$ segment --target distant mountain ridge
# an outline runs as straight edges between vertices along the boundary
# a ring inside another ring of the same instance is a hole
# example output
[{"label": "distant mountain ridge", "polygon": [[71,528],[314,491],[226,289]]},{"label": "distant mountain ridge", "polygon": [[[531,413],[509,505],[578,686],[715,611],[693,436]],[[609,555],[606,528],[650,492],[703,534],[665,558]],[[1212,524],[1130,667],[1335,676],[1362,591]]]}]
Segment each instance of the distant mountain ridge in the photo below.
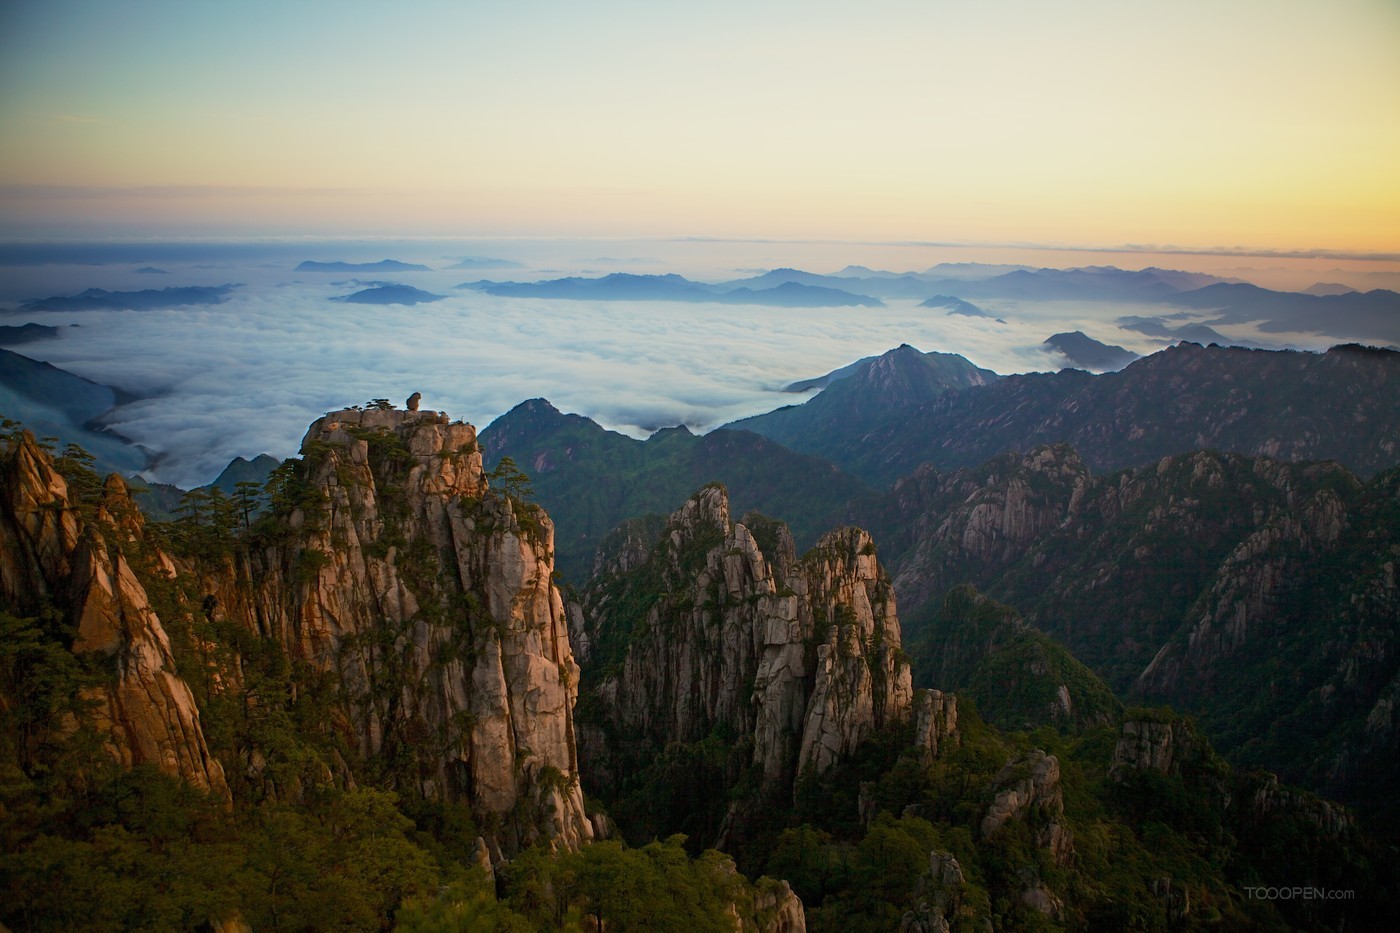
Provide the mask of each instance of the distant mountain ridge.
[{"label": "distant mountain ridge", "polygon": [[1348,291],[1338,294],[1315,294],[1276,291],[1245,283],[1220,283],[1173,296],[1168,303],[1205,311],[1218,311],[1219,318],[1206,323],[1256,323],[1260,330],[1271,333],[1295,332],[1328,334],[1338,337],[1400,342],[1400,293],[1381,288],[1366,292]]},{"label": "distant mountain ridge", "polygon": [[785,279],[770,283],[753,280],[716,286],[695,282],[674,273],[659,275],[639,275],[627,273],[613,273],[598,278],[572,277],[527,283],[481,281],[457,286],[499,296],[583,300],[634,300],[769,304],[775,306],[806,307],[881,306],[883,302],[869,296],[855,294],[838,288]]},{"label": "distant mountain ridge", "polygon": [[394,284],[384,284],[361,290],[349,295],[337,297],[332,300],[348,303],[384,305],[392,304],[411,305],[442,300],[445,296],[439,295],[409,286]]},{"label": "distant mountain ridge", "polygon": [[958,354],[933,352],[927,354],[905,344],[855,367],[843,378],[830,382],[820,394],[799,406],[789,406],[764,414],[732,422],[725,427],[755,432],[797,450],[824,457],[839,464],[848,444],[860,445],[859,437],[878,432],[899,433],[899,423],[909,414],[945,393],[989,384],[1001,378],[994,372],[976,366]]},{"label": "distant mountain ridge", "polygon": [[[596,278],[570,277],[532,282],[479,281],[458,286],[503,296],[577,299],[748,302],[794,307],[880,306],[884,299],[914,299],[970,316],[995,316],[976,306],[973,300],[1130,302],[1190,308],[1219,315],[1204,325],[1257,322],[1263,331],[1325,334],[1339,338],[1400,342],[1400,294],[1382,289],[1364,293],[1323,288],[1323,294],[1273,291],[1239,281],[1201,273],[1152,267],[1129,271],[1110,266],[1063,269],[1015,267],[987,275],[994,267],[979,267],[973,271],[937,266],[925,273],[888,273],[852,266],[830,275],[783,267],[754,276],[712,284],[693,281],[676,274],[650,275],[616,273]],[[1204,332],[1172,334],[1177,339],[1201,338]]]},{"label": "distant mountain ridge", "polygon": [[397,260],[385,259],[381,261],[357,263],[338,261],[304,261],[295,266],[295,271],[325,273],[364,272],[408,272],[431,271],[430,267],[419,264],[407,263]]},{"label": "distant mountain ridge", "polygon": [[20,311],[152,310],[191,305],[205,305],[222,303],[237,286],[233,283],[220,286],[189,286],[131,291],[110,291],[93,287],[73,296],[55,296],[26,302],[20,306]]},{"label": "distant mountain ridge", "polygon": [[1095,370],[1118,370],[1139,358],[1138,354],[1119,346],[1107,344],[1089,337],[1081,331],[1053,334],[1044,341],[1044,345],[1051,347],[1074,367]]},{"label": "distant mountain ridge", "polygon": [[643,442],[605,429],[584,416],[562,413],[545,399],[532,399],[516,406],[480,432],[479,441],[488,467],[509,456],[530,476],[537,499],[555,517],[557,565],[568,580],[580,582],[587,578],[597,546],[611,530],[628,518],[666,512],[696,488],[714,480],[725,483],[737,509],[790,516],[793,533],[804,546],[839,521],[847,501],[869,493],[869,486],[816,457],[799,453],[754,433],[720,429],[698,437],[683,427],[663,429]]},{"label": "distant mountain ridge", "polygon": [[990,318],[994,316],[973,304],[956,297],[943,295],[935,295],[920,303],[920,307],[939,308],[944,308],[949,315],[956,315],[981,318]]},{"label": "distant mountain ridge", "polygon": [[133,400],[132,396],[116,388],[96,383],[59,368],[0,348],[0,416],[23,422],[40,435],[57,437],[61,445],[73,443],[87,449],[101,469],[127,473],[147,468],[150,458],[149,452],[101,426],[98,420],[116,406]]},{"label": "distant mountain ridge", "polygon": [[35,323],[28,323],[21,325],[0,325],[0,346],[13,346],[46,339],[57,338],[59,328]]},{"label": "distant mountain ridge", "polygon": [[[1182,343],[1134,362],[1121,371],[1095,376],[1078,370],[1011,375],[960,390],[882,402],[878,391],[852,375],[800,406],[784,408],[728,425],[767,435],[800,451],[817,454],[874,484],[890,483],[928,461],[943,470],[980,464],[1005,451],[1064,441],[1074,444],[1093,470],[1101,471],[1148,463],[1181,451],[1209,447],[1288,460],[1336,459],[1365,477],[1400,461],[1400,352],[1344,344],[1323,353],[1253,350]],[[851,397],[840,404],[841,416],[827,416],[839,396],[822,397],[836,389]]]}]

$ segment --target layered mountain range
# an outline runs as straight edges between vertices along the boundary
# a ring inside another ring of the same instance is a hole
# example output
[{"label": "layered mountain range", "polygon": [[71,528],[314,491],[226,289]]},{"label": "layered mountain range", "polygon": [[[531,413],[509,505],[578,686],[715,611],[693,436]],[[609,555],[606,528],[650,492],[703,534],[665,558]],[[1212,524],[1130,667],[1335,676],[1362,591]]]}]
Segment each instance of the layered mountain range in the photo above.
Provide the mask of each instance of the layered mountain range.
[{"label": "layered mountain range", "polygon": [[[2,670],[8,838],[18,856],[5,873],[8,923],[51,929],[103,899],[91,925],[119,929],[151,906],[138,895],[151,872],[188,872],[165,861],[174,850],[225,873],[202,898],[166,892],[188,923],[326,923],[336,909],[357,911],[358,923],[439,923],[465,912],[548,927],[575,909],[615,925],[675,929],[664,910],[727,929],[884,928],[1113,924],[1116,918],[1338,927],[1372,915],[1367,905],[1305,910],[1244,899],[1240,886],[1266,875],[1277,883],[1383,885],[1375,846],[1345,809],[1219,760],[1207,739],[1171,714],[1123,710],[1105,684],[1051,639],[970,589],[955,592],[909,654],[897,608],[898,588],[867,531],[836,527],[800,556],[786,525],[753,512],[734,522],[726,489],[707,484],[666,517],[625,522],[601,543],[588,584],[564,593],[553,582],[554,525],[510,462],[486,472],[474,429],[432,411],[333,411],[311,424],[300,455],[274,471],[261,519],[209,505],[166,525],[144,521],[119,476],[100,481],[74,452],[55,457],[22,431],[6,439],[0,519],[0,587],[7,637]],[[1346,525],[1367,541],[1386,518],[1365,519],[1382,487],[1278,465],[1264,475],[1318,543],[1348,553]],[[112,884],[83,875],[88,850],[127,840],[129,914],[112,905]],[[1002,471],[1039,470],[1093,504],[1094,479],[1065,449]],[[200,790],[224,816],[200,817],[156,780],[161,774]],[[608,898],[649,871],[653,891],[620,905]],[[715,844],[749,874],[781,877],[751,885],[717,852],[685,858]],[[1200,662],[1190,652],[1159,655],[1156,671]],[[473,879],[465,889],[434,882],[452,864]],[[92,811],[92,793],[142,803]],[[223,824],[221,850],[191,827]],[[632,850],[607,837],[669,840]],[[1287,525],[1282,511],[1253,519],[1261,528]],[[914,678],[967,691],[913,690]],[[1185,470],[1209,486],[1211,475],[1192,461]],[[1134,835],[1155,825],[1155,849]],[[279,832],[283,853],[258,840]]]},{"label": "layered mountain range", "polygon": [[[768,431],[670,429],[638,442],[532,399],[481,432],[436,412],[349,408],[320,416],[259,497],[208,491],[187,500],[172,523],[145,519],[119,475],[101,479],[74,447],[58,453],[11,425],[0,458],[0,701],[7,900],[0,921],[26,929],[123,928],[160,909],[168,926],[438,927],[468,916],[499,926],[746,930],[1223,927],[1350,929],[1379,923],[1394,878],[1400,672],[1398,353],[1353,347],[1308,355],[1181,346],[1104,375],[1004,376],[906,346],[829,374],[812,401],[751,420]],[[1250,896],[1261,885],[1352,893],[1289,903]]]},{"label": "layered mountain range", "polygon": [[968,300],[1116,302],[1164,306],[1162,316],[1135,320],[1152,323],[1179,339],[1198,339],[1202,332],[1176,332],[1183,308],[1207,318],[1189,325],[1209,329],[1209,325],[1255,323],[1263,332],[1325,334],[1341,339],[1400,340],[1395,318],[1400,309],[1400,294],[1382,288],[1366,292],[1325,288],[1318,292],[1283,292],[1206,274],[1156,268],[1124,270],[1107,265],[1066,269],[1013,267],[1001,272],[995,266],[966,269],[935,267],[925,272],[882,273],[854,266],[832,276],[789,268],[774,269],[749,278],[713,283],[694,281],[673,273],[661,275],[615,273],[594,278],[576,276],[527,282],[480,281],[464,283],[458,287],[506,297],[739,303],[789,307],[879,307],[889,300],[914,299],[950,314],[993,317]]},{"label": "layered mountain range", "polygon": [[[871,529],[898,594],[909,641],[924,640],[947,592],[972,583],[1023,614],[1032,627],[1062,639],[1069,651],[1126,699],[1170,702],[1195,714],[1228,756],[1359,803],[1388,824],[1395,816],[1387,801],[1400,776],[1384,762],[1395,751],[1395,592],[1386,575],[1395,558],[1391,520],[1400,418],[1400,353],[1349,346],[1318,354],[1181,345],[1100,377],[1081,372],[998,377],[949,354],[924,354],[906,346],[829,375],[827,388],[809,402],[736,423],[877,484],[907,473],[889,489],[827,499],[831,484],[816,485],[750,440],[744,470],[789,478],[802,500],[775,509],[749,500],[744,506],[796,521],[851,521]],[[624,488],[657,488],[636,471],[595,459],[587,445],[550,442],[586,430],[586,419],[552,414],[534,402],[531,443],[511,443],[523,411],[512,412],[487,429],[489,455],[518,455],[536,475],[543,503],[566,513],[604,469]],[[619,509],[592,518],[602,528],[638,513]],[[734,465],[714,464],[712,478],[730,481]]]}]

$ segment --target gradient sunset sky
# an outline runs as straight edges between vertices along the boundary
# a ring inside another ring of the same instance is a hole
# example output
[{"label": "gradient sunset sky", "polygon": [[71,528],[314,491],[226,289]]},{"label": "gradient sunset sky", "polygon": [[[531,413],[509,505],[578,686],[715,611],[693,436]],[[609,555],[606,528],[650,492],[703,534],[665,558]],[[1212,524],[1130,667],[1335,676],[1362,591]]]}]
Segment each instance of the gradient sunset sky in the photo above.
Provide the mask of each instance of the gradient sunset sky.
[{"label": "gradient sunset sky", "polygon": [[1400,2],[1389,0],[1193,0],[1045,3],[1038,0],[811,2],[379,2],[11,1],[0,3],[0,230],[5,238],[174,235],[677,236],[911,239],[1075,245],[1151,244],[1279,250],[1400,251]]}]

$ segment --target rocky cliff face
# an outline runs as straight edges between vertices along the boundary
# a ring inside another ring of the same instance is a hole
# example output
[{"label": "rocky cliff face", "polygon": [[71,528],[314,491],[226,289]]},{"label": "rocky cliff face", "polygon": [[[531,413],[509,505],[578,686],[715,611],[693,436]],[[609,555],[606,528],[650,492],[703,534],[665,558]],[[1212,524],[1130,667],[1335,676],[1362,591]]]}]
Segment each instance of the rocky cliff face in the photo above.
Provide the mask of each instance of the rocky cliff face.
[{"label": "rocky cliff face", "polygon": [[613,738],[599,753],[613,755],[699,741],[717,729],[751,749],[751,762],[764,796],[789,795],[802,772],[822,773],[882,725],[910,715],[912,695],[908,665],[903,659],[892,587],[865,532],[848,528],[829,533],[802,559],[796,557],[786,527],[756,515],[732,523],[725,489],[710,485],[674,512],[645,561],[602,559],[600,566],[630,568],[596,577],[582,596],[581,617],[590,646],[586,669],[597,703],[597,719]]},{"label": "rocky cliff face", "polygon": [[[1028,622],[1060,641],[1116,691],[1195,712],[1216,746],[1242,764],[1264,767],[1325,793],[1383,804],[1390,791],[1372,793],[1361,773],[1392,788],[1400,775],[1390,764],[1398,737],[1387,699],[1400,667],[1394,568],[1400,561],[1400,542],[1395,535],[1400,506],[1400,475],[1391,470],[1363,483],[1334,463],[1299,464],[1203,451],[1165,458],[1149,467],[1094,477],[1074,451],[1062,445],[999,458],[977,468],[942,475],[927,469],[894,488],[890,498],[907,516],[902,529],[876,526],[895,546],[895,584],[915,646],[938,627],[937,601],[956,584],[971,583],[1023,613]],[[945,650],[928,654],[929,663],[947,668],[954,656]],[[930,685],[961,690],[962,683],[934,680]]]},{"label": "rocky cliff face", "polygon": [[1209,756],[1209,749],[1192,728],[1181,720],[1157,718],[1150,719],[1129,718],[1124,721],[1109,769],[1110,778],[1120,781],[1134,773],[1153,771],[1167,775],[1182,775],[1183,769],[1196,766]]},{"label": "rocky cliff face", "polygon": [[100,502],[84,516],[64,479],[54,468],[52,458],[26,433],[11,438],[0,453],[0,605],[17,616],[47,616],[57,632],[72,632],[68,648],[81,659],[106,668],[107,675],[81,688],[80,697],[88,712],[84,724],[95,731],[108,755],[123,765],[149,764],[227,799],[229,792],[222,766],[210,752],[192,690],[176,669],[168,635],[122,545],[141,532],[141,522],[119,477],[113,477],[102,491]]},{"label": "rocky cliff face", "polygon": [[1224,762],[1186,719],[1158,713],[1150,716],[1131,716],[1124,721],[1109,769],[1109,778],[1120,783],[1129,782],[1141,774],[1152,773],[1182,780],[1183,785],[1203,794],[1208,806],[1219,811],[1242,836],[1268,839],[1270,834],[1281,835],[1280,825],[1295,824],[1328,841],[1348,844],[1356,851],[1357,824],[1354,815],[1345,806],[1284,784],[1271,772],[1234,769]]},{"label": "rocky cliff face", "polygon": [[[119,761],[151,761],[195,783],[223,790],[224,776],[198,729],[199,714],[188,686],[178,678],[164,632],[131,565],[137,551],[147,568],[163,568],[170,585],[218,631],[252,638],[258,652],[273,651],[307,676],[291,689],[308,692],[316,679],[335,685],[322,731],[338,737],[348,755],[320,763],[321,778],[352,782],[364,768],[405,794],[468,805],[497,859],[541,838],[572,848],[592,837],[579,786],[572,717],[578,682],[562,600],[552,581],[552,526],[543,511],[489,485],[471,427],[432,412],[347,409],[314,422],[302,444],[303,460],[284,471],[266,527],[245,546],[218,559],[172,560],[135,524],[110,517],[134,512],[114,504],[86,522],[64,503],[63,482],[27,442],[6,458],[5,599],[23,607],[31,591],[61,606],[79,630],[73,650],[114,654],[119,675],[94,716]],[[255,745],[226,749],[255,795],[295,793],[277,785],[268,767],[280,751]],[[242,661],[224,645],[211,695],[237,684]],[[107,502],[125,492],[109,486]]]},{"label": "rocky cliff face", "polygon": [[293,540],[249,555],[247,564],[209,581],[221,617],[273,639],[292,657],[335,676],[345,701],[343,726],[362,758],[395,760],[406,788],[431,800],[464,801],[507,854],[542,837],[573,847],[592,837],[579,788],[571,715],[578,682],[562,600],[551,580],[553,527],[542,510],[488,487],[472,427],[430,411],[346,410],[329,414],[312,424],[303,442],[304,471],[298,502],[285,519]]},{"label": "rocky cliff face", "polygon": [[983,818],[980,829],[983,838],[990,838],[1011,820],[1024,821],[1034,816],[1033,837],[1037,846],[1048,850],[1056,863],[1064,865],[1073,855],[1073,837],[1064,823],[1064,805],[1058,758],[1036,748],[1024,756],[1007,764],[993,781],[994,798]]}]

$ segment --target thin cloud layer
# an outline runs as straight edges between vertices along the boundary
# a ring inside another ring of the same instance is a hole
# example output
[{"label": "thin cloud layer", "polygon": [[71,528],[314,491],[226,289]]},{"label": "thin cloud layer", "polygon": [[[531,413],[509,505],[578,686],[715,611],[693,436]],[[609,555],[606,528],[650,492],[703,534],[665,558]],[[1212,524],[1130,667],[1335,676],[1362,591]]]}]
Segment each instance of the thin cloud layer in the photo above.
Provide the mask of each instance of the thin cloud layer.
[{"label": "thin cloud layer", "polygon": [[[248,271],[248,284],[219,305],[133,311],[104,310],[45,314],[43,324],[59,326],[60,338],[26,346],[36,358],[143,397],[114,411],[108,422],[115,430],[160,454],[148,478],[188,486],[209,482],[234,456],[293,455],[310,421],[326,411],[383,397],[400,405],[412,391],[423,392],[423,405],[483,427],[526,398],[539,397],[636,437],[678,423],[699,431],[804,399],[781,388],[904,343],[928,350],[960,353],[979,365],[1004,373],[1054,369],[1063,363],[1040,344],[1050,333],[1079,330],[1144,353],[1161,343],[1117,328],[1110,322],[1130,306],[984,301],[993,318],[970,318],[900,300],[878,309],[807,309],[688,303],[567,301],[498,297],[441,288],[432,273],[423,273],[425,285],[450,294],[433,304],[364,306],[333,301],[344,289],[285,270]],[[458,273],[438,272],[445,282]]]}]

